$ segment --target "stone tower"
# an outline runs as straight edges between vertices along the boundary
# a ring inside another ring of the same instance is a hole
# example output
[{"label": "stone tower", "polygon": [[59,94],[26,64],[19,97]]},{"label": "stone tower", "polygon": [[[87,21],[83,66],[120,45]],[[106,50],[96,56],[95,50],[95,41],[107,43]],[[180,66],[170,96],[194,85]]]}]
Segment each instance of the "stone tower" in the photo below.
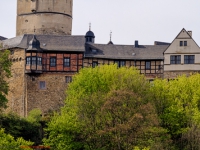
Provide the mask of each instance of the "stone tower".
[{"label": "stone tower", "polygon": [[17,22],[16,35],[29,34],[34,34],[32,33],[39,34],[67,35],[71,35],[72,25],[72,14],[73,0],[17,0]]}]

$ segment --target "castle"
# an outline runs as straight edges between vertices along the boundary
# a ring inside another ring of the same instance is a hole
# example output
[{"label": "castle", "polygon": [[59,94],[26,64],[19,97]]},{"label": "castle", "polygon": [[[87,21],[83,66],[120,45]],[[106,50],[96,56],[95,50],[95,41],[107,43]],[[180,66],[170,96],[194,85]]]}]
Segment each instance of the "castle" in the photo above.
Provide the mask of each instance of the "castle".
[{"label": "castle", "polygon": [[85,35],[77,36],[71,35],[72,25],[72,16],[73,0],[51,0],[17,0],[17,22],[16,37],[9,39],[2,37],[0,39],[0,44],[4,47],[0,50],[10,49],[10,59],[13,64],[11,69],[12,73],[12,77],[8,81],[10,89],[8,95],[8,111],[13,111],[22,116],[26,117],[31,110],[35,108],[41,109],[44,115],[50,111],[59,109],[64,104],[64,100],[66,96],[65,92],[69,83],[72,81],[72,76],[78,72],[82,67],[95,67],[102,64],[111,64],[116,63],[120,67],[124,66],[128,67],[133,66],[137,67],[141,74],[145,74],[146,78],[150,80],[157,78],[162,78],[171,79],[183,74],[189,75],[192,73],[200,71],[200,49],[192,37],[192,32],[182,29],[171,43],[160,42],[156,41],[153,45],[140,45],[139,41],[135,41],[134,45],[116,45],[111,40],[106,44],[95,44],[95,34],[90,30]]}]

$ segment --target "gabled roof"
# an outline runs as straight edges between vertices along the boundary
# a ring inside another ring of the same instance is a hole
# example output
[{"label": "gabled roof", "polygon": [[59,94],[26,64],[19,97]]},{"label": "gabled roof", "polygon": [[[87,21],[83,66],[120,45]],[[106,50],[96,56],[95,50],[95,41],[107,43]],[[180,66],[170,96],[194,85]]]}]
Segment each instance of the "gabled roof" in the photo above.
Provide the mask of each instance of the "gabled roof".
[{"label": "gabled roof", "polygon": [[[40,46],[42,50],[53,51],[59,51],[84,52],[85,50],[85,37],[83,36],[70,36],[52,35],[35,35],[35,36],[40,43]],[[11,49],[12,48],[20,48],[27,49],[29,44],[29,43],[33,37],[33,35],[31,34],[23,34],[25,35],[15,37],[10,39],[4,40],[3,43],[3,48]]]},{"label": "gabled roof", "polygon": [[97,50],[95,53],[91,51],[86,51],[85,56],[86,57],[98,58],[113,59],[121,59],[140,60],[159,60],[164,59],[163,54],[163,53],[168,46],[169,45],[139,45],[139,47],[137,48],[133,45],[116,45],[108,44],[110,45],[104,44],[99,44],[87,43],[90,48]]},{"label": "gabled roof", "polygon": [[197,43],[196,42],[188,32],[188,30],[187,32],[185,28],[183,28],[175,38],[167,48],[164,52],[164,54],[167,50],[176,39],[183,39],[183,37],[180,37],[181,33],[184,31],[187,37],[184,38],[187,38],[192,39],[198,47],[199,47]]}]

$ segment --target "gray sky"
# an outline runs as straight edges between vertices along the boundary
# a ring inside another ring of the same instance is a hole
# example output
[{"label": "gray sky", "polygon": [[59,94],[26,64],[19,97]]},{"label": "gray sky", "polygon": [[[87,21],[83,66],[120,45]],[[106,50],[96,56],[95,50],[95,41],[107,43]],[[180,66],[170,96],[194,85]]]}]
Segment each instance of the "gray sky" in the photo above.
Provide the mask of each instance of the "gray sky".
[{"label": "gray sky", "polygon": [[[128,44],[133,45],[135,40],[139,40],[139,44],[153,45],[154,41],[172,42],[176,35],[180,32],[182,28],[193,31],[193,37],[196,42],[200,47],[200,0],[74,0],[73,15],[73,26],[72,35],[85,35],[89,28],[89,21],[92,25],[92,30],[95,34],[96,38],[96,43],[108,43],[110,31],[112,31],[112,40],[114,44]],[[0,35],[5,37],[10,38],[15,36],[16,20],[16,0],[1,0],[0,5],[0,17],[1,21],[0,26]]]}]

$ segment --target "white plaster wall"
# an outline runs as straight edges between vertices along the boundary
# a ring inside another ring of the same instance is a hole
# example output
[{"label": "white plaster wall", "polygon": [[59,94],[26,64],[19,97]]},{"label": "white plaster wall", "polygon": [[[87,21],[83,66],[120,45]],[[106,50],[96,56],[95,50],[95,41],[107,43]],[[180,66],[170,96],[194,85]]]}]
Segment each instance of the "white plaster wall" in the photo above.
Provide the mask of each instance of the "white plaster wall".
[{"label": "white plaster wall", "polygon": [[[164,53],[164,71],[188,71],[186,70],[192,71],[192,70],[196,71],[200,70],[200,49],[198,45],[196,43],[188,33],[187,31],[183,29],[180,33],[172,43],[167,49]],[[193,64],[184,64],[184,55],[195,55],[195,63]],[[173,55],[181,55],[181,64],[170,64],[170,56]],[[187,46],[180,46],[180,41],[187,41]]]}]

